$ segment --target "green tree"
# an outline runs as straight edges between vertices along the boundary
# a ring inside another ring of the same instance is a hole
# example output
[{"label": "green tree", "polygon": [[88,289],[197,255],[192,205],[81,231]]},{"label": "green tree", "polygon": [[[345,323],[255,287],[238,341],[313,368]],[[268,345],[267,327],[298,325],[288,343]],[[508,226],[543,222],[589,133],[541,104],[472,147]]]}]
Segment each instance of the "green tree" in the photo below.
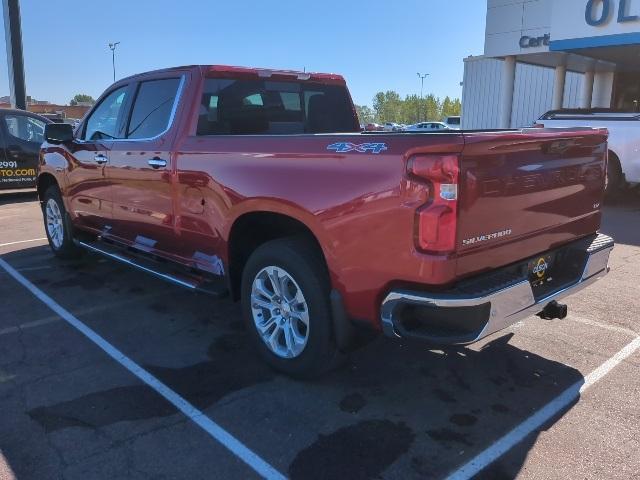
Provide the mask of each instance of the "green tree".
[{"label": "green tree", "polygon": [[373,108],[375,112],[376,120],[379,122],[397,122],[401,116],[402,105],[403,101],[398,93],[394,91],[388,91],[386,92],[379,92],[374,96]]},{"label": "green tree", "polygon": [[86,103],[95,104],[95,99],[89,95],[87,94],[76,94],[71,100],[69,103],[72,106],[78,105],[80,103]]},{"label": "green tree", "polygon": [[[421,99],[417,94],[407,95],[403,100],[398,93],[394,91],[387,91],[385,92],[378,92],[373,99],[373,107],[374,121],[379,123],[390,122],[409,124],[416,123],[420,121],[438,121],[447,116],[460,115],[461,107],[461,103],[459,99],[453,99],[446,97],[442,100],[433,94],[428,94]],[[371,109],[365,110],[369,107],[364,106],[360,106],[358,111],[363,122],[364,112],[370,112]]]},{"label": "green tree", "polygon": [[365,106],[355,105],[356,110],[361,124],[365,124],[371,123],[375,121],[375,114],[373,110],[368,106],[364,105]]}]

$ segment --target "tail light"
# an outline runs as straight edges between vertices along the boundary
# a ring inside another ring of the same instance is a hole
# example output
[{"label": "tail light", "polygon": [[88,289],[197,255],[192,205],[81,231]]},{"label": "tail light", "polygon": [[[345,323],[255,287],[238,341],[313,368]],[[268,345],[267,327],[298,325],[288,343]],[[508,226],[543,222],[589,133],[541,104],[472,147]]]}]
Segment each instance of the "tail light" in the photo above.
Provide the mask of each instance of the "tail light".
[{"label": "tail light", "polygon": [[455,155],[427,155],[413,157],[408,164],[408,171],[410,175],[429,186],[429,197],[428,202],[416,210],[416,245],[419,250],[430,253],[442,254],[456,251],[456,242],[458,202],[459,166],[459,157]]}]

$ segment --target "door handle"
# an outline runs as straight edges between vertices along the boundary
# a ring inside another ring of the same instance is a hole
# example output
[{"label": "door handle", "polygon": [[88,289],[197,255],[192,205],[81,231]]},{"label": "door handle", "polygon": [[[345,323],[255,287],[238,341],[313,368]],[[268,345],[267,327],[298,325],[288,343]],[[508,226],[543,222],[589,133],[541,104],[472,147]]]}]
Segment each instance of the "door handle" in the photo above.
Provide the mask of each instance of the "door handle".
[{"label": "door handle", "polygon": [[148,159],[148,164],[155,169],[163,168],[167,166],[167,161],[158,157],[156,157],[149,160]]},{"label": "door handle", "polygon": [[108,162],[108,158],[104,155],[102,154],[97,154],[94,156],[94,160],[97,164],[102,165]]}]

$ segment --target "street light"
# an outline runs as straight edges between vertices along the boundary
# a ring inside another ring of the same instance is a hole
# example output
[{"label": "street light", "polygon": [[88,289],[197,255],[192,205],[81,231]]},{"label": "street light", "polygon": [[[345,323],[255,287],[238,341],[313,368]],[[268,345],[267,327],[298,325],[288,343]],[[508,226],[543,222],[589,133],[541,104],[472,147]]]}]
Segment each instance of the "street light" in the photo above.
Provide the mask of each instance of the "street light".
[{"label": "street light", "polygon": [[112,56],[113,76],[113,80],[115,83],[116,78],[115,65],[115,52],[116,48],[120,43],[121,42],[116,42],[114,43],[110,43],[108,44],[109,48],[112,52]]},{"label": "street light", "polygon": [[429,75],[428,73],[422,74],[418,72],[417,75],[420,78],[421,82],[420,104],[419,111],[419,116],[418,121],[422,120],[421,119],[422,111],[423,95],[424,79]]}]

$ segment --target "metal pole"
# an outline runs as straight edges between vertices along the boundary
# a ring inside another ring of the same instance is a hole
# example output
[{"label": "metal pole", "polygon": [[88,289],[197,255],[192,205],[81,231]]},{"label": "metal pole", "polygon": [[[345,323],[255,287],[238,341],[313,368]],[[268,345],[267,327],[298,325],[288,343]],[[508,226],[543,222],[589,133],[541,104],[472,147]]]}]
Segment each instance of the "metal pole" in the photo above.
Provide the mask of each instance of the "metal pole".
[{"label": "metal pole", "polygon": [[426,73],[424,74],[418,73],[417,74],[418,76],[421,80],[421,85],[420,102],[418,116],[418,121],[421,121],[422,113],[423,93],[424,79],[430,74]]},{"label": "metal pole", "polygon": [[4,19],[7,56],[11,101],[11,105],[16,108],[26,110],[26,90],[23,55],[19,0],[3,0]]},{"label": "metal pole", "polygon": [[115,42],[113,43],[109,43],[108,45],[112,52],[112,58],[113,76],[113,80],[115,83],[116,79],[115,62],[115,52],[117,45],[121,42]]}]

